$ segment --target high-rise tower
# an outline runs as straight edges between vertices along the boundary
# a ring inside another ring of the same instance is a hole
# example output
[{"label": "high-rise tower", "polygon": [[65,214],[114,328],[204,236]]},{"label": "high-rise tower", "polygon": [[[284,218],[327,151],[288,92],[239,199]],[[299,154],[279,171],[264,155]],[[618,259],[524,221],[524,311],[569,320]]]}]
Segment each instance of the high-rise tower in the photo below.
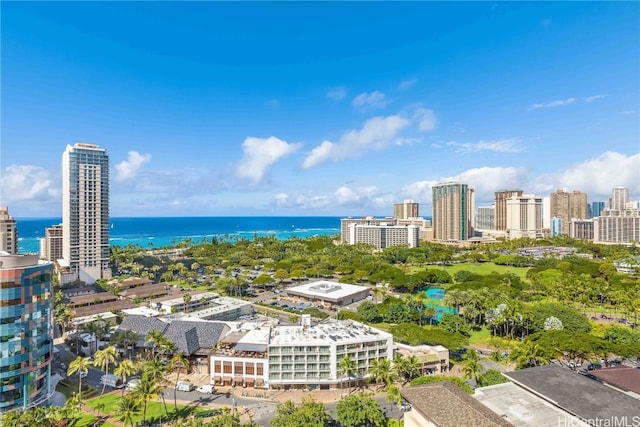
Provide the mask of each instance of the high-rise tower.
[{"label": "high-rise tower", "polygon": [[413,200],[407,199],[400,203],[394,204],[394,213],[393,217],[396,219],[403,219],[414,218],[419,217],[419,204]]},{"label": "high-rise tower", "polygon": [[97,279],[110,277],[109,262],[109,161],[107,151],[94,144],[78,143],[73,146],[68,145],[62,157],[63,189],[63,258],[69,262],[71,270],[79,279],[88,283],[94,283]]},{"label": "high-rise tower", "polygon": [[495,201],[494,199],[495,213],[495,229],[503,231],[507,230],[507,199],[508,199],[514,196],[522,196],[523,191],[518,189],[504,189],[506,190],[501,190],[494,193]]},{"label": "high-rise tower", "polygon": [[435,240],[447,240],[460,241],[467,240],[473,236],[474,212],[475,212],[474,201],[474,189],[466,184],[460,183],[441,183],[432,187],[433,203],[433,227]]},{"label": "high-rise tower", "polygon": [[17,254],[18,250],[18,242],[16,224],[16,220],[10,216],[7,207],[0,206],[0,250],[12,254]]},{"label": "high-rise tower", "polygon": [[550,213],[551,217],[559,218],[561,222],[561,234],[565,235],[569,235],[569,225],[572,219],[587,219],[588,215],[587,204],[587,194],[578,191],[568,192],[560,189],[550,194]]}]

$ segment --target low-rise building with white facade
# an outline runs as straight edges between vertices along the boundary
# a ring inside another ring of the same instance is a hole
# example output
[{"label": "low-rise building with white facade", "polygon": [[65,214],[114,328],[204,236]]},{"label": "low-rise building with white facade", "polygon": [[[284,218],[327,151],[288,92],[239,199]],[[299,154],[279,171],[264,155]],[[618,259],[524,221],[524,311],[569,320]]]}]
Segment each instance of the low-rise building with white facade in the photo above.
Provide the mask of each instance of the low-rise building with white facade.
[{"label": "low-rise building with white facade", "polygon": [[369,295],[370,287],[335,282],[323,280],[324,281],[317,281],[298,286],[287,288],[286,293],[291,296],[295,296],[308,301],[317,302],[322,302],[323,304],[338,305],[338,306],[347,305],[365,298]]},{"label": "low-rise building with white facade", "polygon": [[191,294],[189,299],[184,297],[184,296],[151,303],[151,308],[167,314],[180,312],[197,310],[207,306],[216,300],[220,300],[220,295],[212,292],[203,292],[205,293]]},{"label": "low-rise building with white facade", "polygon": [[348,228],[349,235],[347,243],[351,245],[362,243],[369,244],[380,250],[395,246],[407,246],[411,248],[419,246],[419,228],[415,225],[398,225],[393,221],[389,223],[382,223],[378,225],[350,224]]},{"label": "low-rise building with white facade", "polygon": [[[218,384],[278,389],[323,389],[336,388],[347,382],[368,380],[368,370],[374,360],[385,358],[391,361],[393,356],[393,340],[392,335],[360,323],[351,321],[328,320],[312,327],[309,316],[304,315],[300,326],[288,326],[244,324],[232,330],[222,338],[210,357],[211,375],[211,384]],[[340,374],[339,361],[347,355],[352,359],[356,368],[356,374],[350,378]]]}]

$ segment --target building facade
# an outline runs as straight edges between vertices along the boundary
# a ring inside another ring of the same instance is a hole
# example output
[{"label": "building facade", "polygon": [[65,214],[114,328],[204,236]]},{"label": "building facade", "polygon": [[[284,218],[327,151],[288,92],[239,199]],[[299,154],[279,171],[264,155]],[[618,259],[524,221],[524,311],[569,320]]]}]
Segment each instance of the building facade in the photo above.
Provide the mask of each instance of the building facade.
[{"label": "building facade", "polygon": [[409,199],[402,202],[404,203],[394,204],[393,218],[397,219],[404,219],[415,218],[419,217],[419,203]]},{"label": "building facade", "polygon": [[341,219],[341,243],[349,243],[350,235],[349,226],[353,224],[358,225],[374,226],[378,226],[384,224],[395,225],[396,223],[393,218],[378,218],[371,216],[365,216],[367,217],[357,218],[349,217]]},{"label": "building facade", "polygon": [[581,220],[573,219],[570,224],[570,237],[576,239],[594,241],[594,223],[593,219]]},{"label": "building facade", "polygon": [[542,197],[538,197],[533,195],[523,195],[521,196],[514,196],[507,200],[507,237],[509,240],[526,237],[527,238],[539,239],[543,237],[542,230]]},{"label": "building facade", "polygon": [[414,225],[409,225],[405,226],[399,225],[391,225],[387,223],[382,223],[378,225],[349,224],[349,238],[347,243],[351,245],[359,243],[364,243],[372,245],[377,249],[384,249],[393,246],[400,246],[417,247],[419,243],[419,228]]},{"label": "building facade", "polygon": [[518,189],[504,189],[494,193],[495,222],[495,230],[503,231],[507,230],[507,207],[506,200],[514,196],[522,196],[523,191]]},{"label": "building facade", "polygon": [[106,150],[94,144],[78,143],[73,146],[68,145],[62,157],[63,180],[62,184],[63,216],[63,258],[68,261],[71,271],[79,279],[88,283],[93,283],[98,279],[111,277],[109,266],[109,159]]},{"label": "building facade", "polygon": [[473,237],[474,213],[475,213],[474,200],[474,189],[463,183],[455,183],[451,182],[434,185],[432,189],[433,203],[433,215],[432,220],[435,240],[446,241],[465,241]]},{"label": "building facade", "polygon": [[0,251],[6,252],[9,254],[18,254],[18,237],[16,224],[16,220],[9,215],[8,208],[0,205]]},{"label": "building facade", "polygon": [[475,226],[476,229],[487,230],[495,230],[495,206],[494,205],[487,207],[478,207],[476,215]]},{"label": "building facade", "polygon": [[622,210],[626,208],[626,205],[629,201],[629,192],[628,188],[621,187],[617,187],[612,190],[612,196],[609,200],[608,208],[611,210]]},{"label": "building facade", "polygon": [[595,201],[597,202],[593,202],[588,205],[588,217],[591,218],[597,217],[601,215],[602,211],[607,207],[607,203],[602,201]]},{"label": "building facade", "polygon": [[566,192],[560,189],[550,194],[550,213],[551,217],[560,218],[562,222],[562,226],[561,235],[569,235],[569,226],[571,218],[580,219],[588,219],[587,200],[587,195],[577,190],[572,192]]},{"label": "building facade", "polygon": [[40,239],[40,258],[46,260],[54,262],[63,258],[63,226],[61,224],[45,228],[45,237]]},{"label": "building facade", "polygon": [[53,351],[53,305],[52,288],[53,268],[52,263],[38,260],[38,255],[5,255],[0,255],[0,416],[6,412],[17,409],[25,409],[47,403],[53,392],[50,381],[51,375],[51,363]]},{"label": "building facade", "polygon": [[561,235],[562,233],[562,224],[563,220],[561,218],[557,217],[553,217],[551,220],[551,235],[552,237]]},{"label": "building facade", "polygon": [[600,216],[594,219],[594,242],[599,243],[626,244],[636,243],[640,242],[640,210],[634,207],[629,202],[629,192],[627,188],[618,187],[613,189],[611,198],[609,203],[609,207],[604,209]]}]

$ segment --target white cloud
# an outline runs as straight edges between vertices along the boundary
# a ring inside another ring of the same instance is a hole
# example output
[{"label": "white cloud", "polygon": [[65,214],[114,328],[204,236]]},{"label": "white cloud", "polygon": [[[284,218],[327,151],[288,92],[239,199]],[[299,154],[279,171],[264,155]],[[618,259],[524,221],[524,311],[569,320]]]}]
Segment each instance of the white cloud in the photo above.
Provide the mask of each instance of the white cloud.
[{"label": "white cloud", "polygon": [[146,154],[142,155],[136,151],[128,151],[128,159],[121,162],[115,166],[115,170],[116,174],[114,178],[117,181],[121,182],[133,179],[138,173],[143,165],[147,163],[151,160],[151,154]]},{"label": "white cloud", "polygon": [[584,97],[583,100],[588,103],[590,103],[596,100],[601,99],[606,97],[606,95],[593,95],[595,96]]},{"label": "white cloud", "polygon": [[326,93],[326,97],[335,101],[339,101],[343,100],[346,96],[346,89],[343,87],[339,87],[332,89]]},{"label": "white cloud", "polygon": [[433,110],[429,109],[420,108],[416,110],[414,115],[418,121],[418,126],[420,131],[429,131],[435,129],[437,120]]},{"label": "white cloud", "polygon": [[360,94],[353,99],[352,104],[354,107],[363,108],[382,108],[386,106],[388,102],[386,99],[384,94],[376,90],[376,91],[369,93],[365,92]]},{"label": "white cloud", "polygon": [[347,158],[351,158],[359,156],[370,150],[379,150],[393,144],[402,144],[404,140],[399,137],[401,131],[411,123],[408,119],[397,115],[383,117],[377,117],[367,120],[361,130],[351,130],[343,134],[338,142],[324,141],[318,146],[313,149],[303,162],[303,168],[308,169],[329,161],[336,162]]},{"label": "white cloud", "polygon": [[562,100],[555,100],[550,102],[533,104],[529,106],[529,110],[531,110],[543,108],[550,108],[568,105],[574,104],[576,101],[576,99],[572,97]]},{"label": "white cloud", "polygon": [[536,191],[543,194],[547,194],[559,188],[565,188],[569,190],[579,190],[588,194],[590,200],[607,200],[611,193],[613,187],[627,187],[632,195],[640,195],[640,153],[629,155],[608,151],[592,159],[572,165],[557,173],[551,174],[544,174],[538,177],[533,184]]},{"label": "white cloud", "polygon": [[53,185],[49,172],[45,169],[34,165],[17,165],[13,164],[6,167],[2,173],[2,177],[0,177],[0,186],[1,190],[0,197],[1,201],[0,204],[7,205],[17,201],[29,201],[48,202],[59,198],[61,193],[59,187]]},{"label": "white cloud", "polygon": [[505,138],[505,139],[486,141],[481,141],[470,143],[461,143],[454,141],[447,142],[446,146],[457,147],[456,152],[463,152],[470,153],[482,151],[491,151],[505,153],[517,153],[523,151],[523,147],[520,144],[522,139],[516,138]]},{"label": "white cloud", "polygon": [[247,137],[242,145],[244,155],[240,161],[236,170],[237,177],[246,178],[254,184],[259,183],[263,179],[269,168],[282,158],[296,151],[300,146],[300,144],[291,144],[272,136],[266,139],[251,137]]},{"label": "white cloud", "polygon": [[329,194],[317,194],[313,192],[288,194],[284,193],[275,194],[272,199],[272,205],[281,208],[286,208],[308,210],[325,210],[343,207],[352,210],[370,210],[389,210],[392,204],[394,199],[391,194],[383,194],[374,186],[364,186],[355,188],[351,188],[346,186],[342,186],[334,192]]},{"label": "white cloud", "polygon": [[415,85],[418,81],[418,79],[414,79],[416,78],[412,79],[411,79],[403,81],[398,85],[398,90],[402,91],[406,90]]}]

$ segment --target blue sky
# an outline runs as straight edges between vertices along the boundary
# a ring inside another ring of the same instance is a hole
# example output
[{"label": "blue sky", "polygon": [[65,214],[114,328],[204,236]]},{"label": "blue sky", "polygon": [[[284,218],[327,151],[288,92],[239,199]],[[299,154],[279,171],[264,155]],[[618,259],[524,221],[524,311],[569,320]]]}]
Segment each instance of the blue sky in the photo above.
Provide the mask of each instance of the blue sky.
[{"label": "blue sky", "polygon": [[432,184],[455,179],[476,187],[476,205],[490,204],[495,190],[513,186],[543,196],[559,188],[587,191],[590,200],[606,200],[613,186],[628,186],[634,200],[640,197],[640,2],[548,2],[540,3],[476,2],[336,3],[161,2],[1,2],[1,102],[0,201],[16,217],[61,215],[61,156],[67,144],[89,141],[108,149],[111,165],[111,216],[300,215],[391,215],[393,203],[411,198],[421,203],[421,213],[430,216]]}]

